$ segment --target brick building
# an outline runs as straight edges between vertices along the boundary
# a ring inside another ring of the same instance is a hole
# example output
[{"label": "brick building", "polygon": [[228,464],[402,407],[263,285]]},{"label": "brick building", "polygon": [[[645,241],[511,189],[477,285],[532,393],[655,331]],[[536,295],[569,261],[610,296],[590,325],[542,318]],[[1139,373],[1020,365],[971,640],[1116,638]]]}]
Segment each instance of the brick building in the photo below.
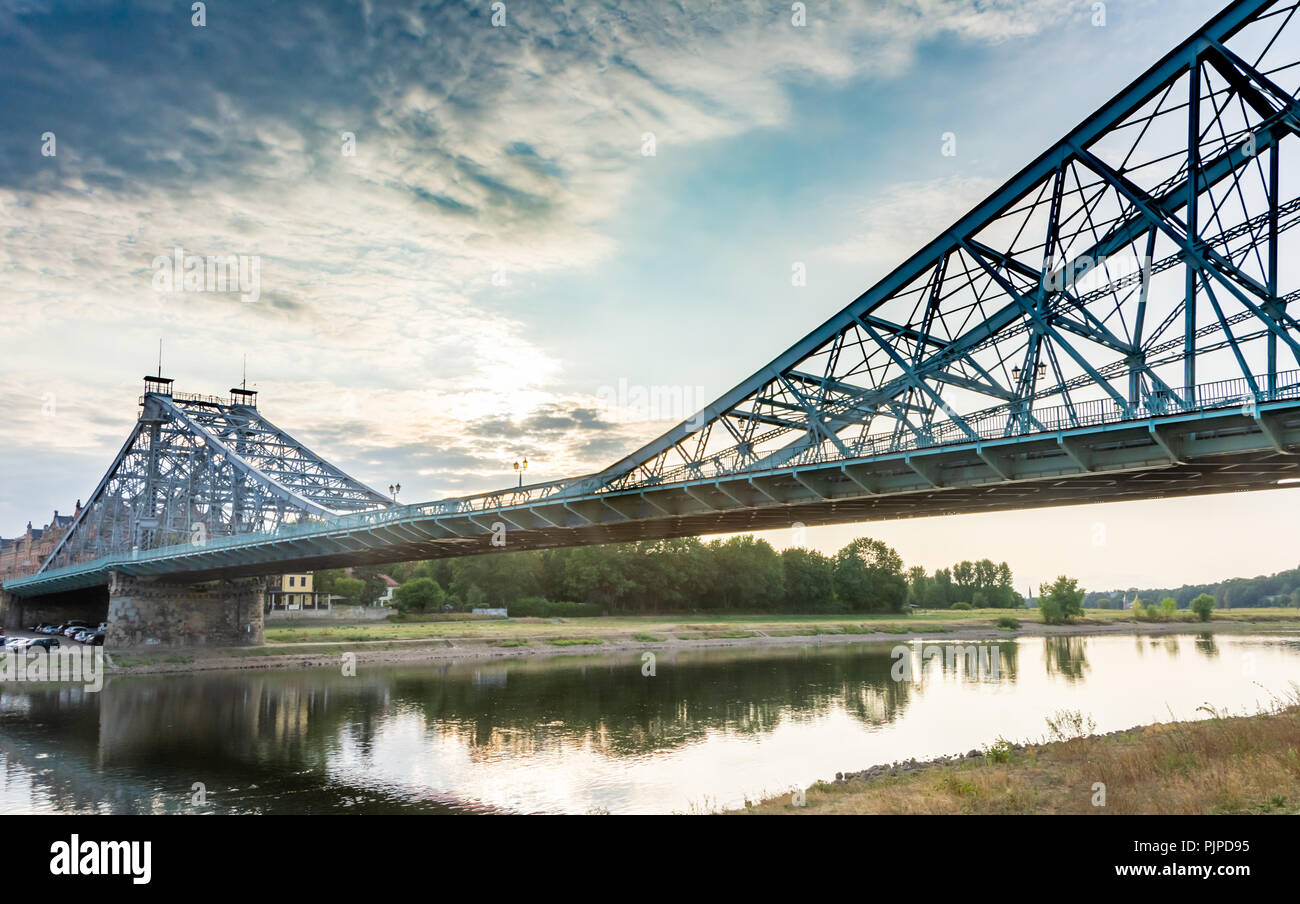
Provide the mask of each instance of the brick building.
[{"label": "brick building", "polygon": [[36,572],[74,522],[81,509],[81,501],[78,500],[73,515],[61,515],[56,509],[50,522],[42,528],[35,528],[29,520],[24,534],[14,538],[0,538],[0,582]]}]

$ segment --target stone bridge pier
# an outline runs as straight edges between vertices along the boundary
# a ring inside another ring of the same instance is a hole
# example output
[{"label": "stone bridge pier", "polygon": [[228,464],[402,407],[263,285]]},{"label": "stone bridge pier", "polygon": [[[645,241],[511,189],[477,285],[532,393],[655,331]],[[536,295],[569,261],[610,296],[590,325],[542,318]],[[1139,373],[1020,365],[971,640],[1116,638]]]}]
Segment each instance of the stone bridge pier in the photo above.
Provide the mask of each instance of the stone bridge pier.
[{"label": "stone bridge pier", "polygon": [[220,580],[196,584],[170,582],[160,578],[127,575],[119,572],[110,572],[106,646],[116,648],[163,646],[172,647],[261,645],[264,641],[264,599],[268,583],[265,577]]}]

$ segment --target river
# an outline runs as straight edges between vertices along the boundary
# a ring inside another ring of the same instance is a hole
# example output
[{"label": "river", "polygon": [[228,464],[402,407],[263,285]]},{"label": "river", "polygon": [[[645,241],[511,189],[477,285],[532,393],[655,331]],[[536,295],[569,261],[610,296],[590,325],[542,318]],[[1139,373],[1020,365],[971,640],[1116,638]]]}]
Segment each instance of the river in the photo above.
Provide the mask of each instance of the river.
[{"label": "river", "polygon": [[719,809],[879,763],[965,752],[997,740],[1036,741],[1048,735],[1047,718],[1064,709],[1084,713],[1100,732],[1160,721],[1208,717],[1208,709],[1249,714],[1289,693],[1300,676],[1300,638],[1207,634],[1025,638],[949,652],[950,643],[911,643],[906,657],[878,644],[661,652],[649,663],[638,654],[532,658],[394,668],[358,668],[354,677],[327,670],[262,670],[158,676],[111,676],[98,693],[76,685],[7,683],[0,694],[0,810],[7,813],[294,812],[533,812],[688,813]]}]

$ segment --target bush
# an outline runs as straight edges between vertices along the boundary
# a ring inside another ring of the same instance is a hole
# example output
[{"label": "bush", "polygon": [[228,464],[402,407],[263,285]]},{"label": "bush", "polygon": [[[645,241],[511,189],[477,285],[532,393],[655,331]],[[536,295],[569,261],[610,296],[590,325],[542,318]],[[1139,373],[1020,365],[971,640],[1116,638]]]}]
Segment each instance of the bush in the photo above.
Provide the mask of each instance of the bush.
[{"label": "bush", "polygon": [[1190,608],[1199,618],[1203,622],[1208,622],[1211,618],[1212,611],[1216,605],[1213,596],[1206,594],[1202,594],[1192,600],[1190,604]]},{"label": "bush", "polygon": [[1077,586],[1077,580],[1060,575],[1053,584],[1040,586],[1039,609],[1045,624],[1066,624],[1074,617],[1082,615],[1085,592]]},{"label": "bush", "polygon": [[506,606],[511,617],[596,617],[602,614],[602,608],[596,603],[553,602],[541,597],[524,597]]},{"label": "bush", "polygon": [[1014,758],[1014,746],[1004,738],[999,737],[993,744],[985,747],[983,753],[990,762],[1000,764],[1010,763]]},{"label": "bush", "polygon": [[995,626],[1002,629],[1012,630],[1017,629],[1021,626],[1020,621],[1010,616],[1001,616],[995,620]]},{"label": "bush", "polygon": [[1154,604],[1148,605],[1140,600],[1135,600],[1132,611],[1136,620],[1144,622],[1160,622],[1169,620],[1172,616],[1167,610],[1163,602],[1158,606]]},{"label": "bush", "polygon": [[957,602],[952,604],[950,609],[968,611],[972,610],[972,604],[965,602]]},{"label": "bush", "polygon": [[401,613],[414,612],[435,612],[440,610],[446,599],[444,592],[438,583],[430,578],[418,578],[400,586],[394,593],[395,606]]}]

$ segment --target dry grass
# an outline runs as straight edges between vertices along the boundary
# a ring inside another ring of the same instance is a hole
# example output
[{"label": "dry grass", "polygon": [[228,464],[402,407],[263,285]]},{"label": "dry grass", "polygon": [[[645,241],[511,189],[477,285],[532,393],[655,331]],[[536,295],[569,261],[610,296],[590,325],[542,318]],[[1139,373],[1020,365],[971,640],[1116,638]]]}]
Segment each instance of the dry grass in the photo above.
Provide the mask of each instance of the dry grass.
[{"label": "dry grass", "polygon": [[[1014,754],[1009,764],[975,760],[969,765],[937,766],[902,775],[841,784],[819,783],[806,790],[806,806],[794,806],[788,794],[749,806],[743,812],[762,814],[1205,814],[1300,813],[1300,706],[1294,698],[1287,707],[1261,715],[1226,718],[1218,715],[1204,721],[1160,724],[1116,735],[1080,738],[1037,746]],[[1094,782],[1105,784],[1105,806],[1094,806]]]}]

